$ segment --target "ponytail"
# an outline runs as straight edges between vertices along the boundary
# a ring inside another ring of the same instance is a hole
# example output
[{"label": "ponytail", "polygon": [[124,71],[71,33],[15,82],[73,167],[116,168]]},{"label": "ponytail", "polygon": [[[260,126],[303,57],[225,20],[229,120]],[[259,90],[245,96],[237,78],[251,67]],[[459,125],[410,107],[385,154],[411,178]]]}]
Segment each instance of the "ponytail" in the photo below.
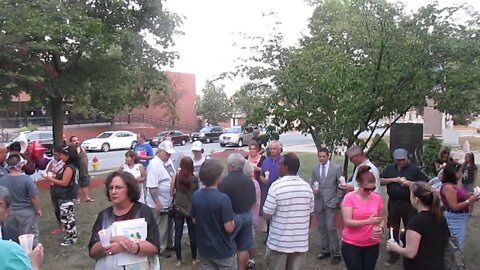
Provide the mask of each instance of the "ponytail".
[{"label": "ponytail", "polygon": [[432,203],[429,210],[432,215],[433,215],[436,222],[439,223],[443,221],[444,220],[444,216],[441,205],[440,200],[440,196],[437,192],[432,190],[432,197],[433,195]]},{"label": "ponytail", "polygon": [[439,223],[444,219],[443,210],[442,212],[440,201],[440,197],[438,193],[428,183],[424,182],[415,182],[410,186],[410,190],[414,197],[418,198],[421,203],[429,208],[429,212],[433,215],[436,222]]}]

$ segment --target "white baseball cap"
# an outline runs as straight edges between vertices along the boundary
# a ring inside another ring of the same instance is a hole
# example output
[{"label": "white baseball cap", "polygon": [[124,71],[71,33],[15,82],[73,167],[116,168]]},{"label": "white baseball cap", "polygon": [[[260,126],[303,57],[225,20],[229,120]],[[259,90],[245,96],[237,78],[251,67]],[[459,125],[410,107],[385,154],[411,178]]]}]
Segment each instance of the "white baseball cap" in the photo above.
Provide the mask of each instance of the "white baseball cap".
[{"label": "white baseball cap", "polygon": [[171,141],[167,140],[165,142],[165,140],[161,142],[158,148],[158,150],[163,150],[168,153],[171,154],[176,153],[176,151],[173,146],[173,143]]},{"label": "white baseball cap", "polygon": [[203,146],[202,142],[198,141],[196,141],[192,143],[191,151],[201,151],[203,150]]}]

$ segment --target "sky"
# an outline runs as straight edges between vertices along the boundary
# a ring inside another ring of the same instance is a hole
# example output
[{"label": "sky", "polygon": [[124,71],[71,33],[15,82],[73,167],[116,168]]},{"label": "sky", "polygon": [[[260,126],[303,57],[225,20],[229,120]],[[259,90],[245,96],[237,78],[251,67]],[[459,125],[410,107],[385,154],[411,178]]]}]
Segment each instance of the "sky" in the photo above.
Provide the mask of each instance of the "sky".
[{"label": "sky", "polygon": [[[175,63],[173,71],[192,73],[196,74],[196,92],[200,94],[207,80],[216,78],[220,73],[234,70],[238,57],[246,56],[245,52],[233,45],[241,40],[239,32],[252,36],[267,36],[272,28],[272,22],[277,20],[281,22],[279,29],[285,37],[284,45],[288,46],[296,44],[298,40],[307,29],[308,19],[313,11],[313,7],[309,6],[304,0],[244,0],[240,1],[228,0],[167,0],[166,8],[184,17],[183,24],[180,29],[185,34],[175,37],[176,44],[174,48],[178,52],[180,57]],[[480,11],[480,0],[440,0],[441,5],[447,6],[453,4],[466,3],[473,6],[476,10]],[[222,81],[228,96],[232,95],[240,86],[243,82],[238,79],[234,81]],[[432,1],[426,0],[404,0],[408,10],[415,10]],[[267,19],[261,15],[272,11],[277,13],[276,18]]]}]

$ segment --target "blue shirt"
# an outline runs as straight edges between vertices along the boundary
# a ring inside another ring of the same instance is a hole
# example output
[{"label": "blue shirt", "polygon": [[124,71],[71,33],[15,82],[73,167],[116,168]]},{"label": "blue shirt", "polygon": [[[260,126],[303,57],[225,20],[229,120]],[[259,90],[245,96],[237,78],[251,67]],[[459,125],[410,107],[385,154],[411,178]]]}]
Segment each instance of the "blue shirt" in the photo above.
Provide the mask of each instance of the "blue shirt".
[{"label": "blue shirt", "polygon": [[32,269],[30,261],[28,257],[20,245],[12,241],[0,240],[0,252],[2,255],[2,260],[0,260],[0,269],[5,270],[16,270],[20,269],[24,270],[28,270]]},{"label": "blue shirt", "polygon": [[235,252],[229,233],[225,231],[224,224],[234,219],[234,215],[230,198],[225,194],[214,188],[203,188],[195,192],[192,199],[192,204],[191,215],[195,220],[196,239],[199,253],[201,257],[212,259],[224,259],[233,256]]},{"label": "blue shirt", "polygon": [[[139,157],[145,157],[150,156],[150,157],[154,156],[154,152],[152,147],[151,145],[147,143],[141,144],[137,143],[134,147],[134,151],[137,155]],[[146,168],[148,167],[149,161],[150,160],[146,160],[140,159],[140,163]]]},{"label": "blue shirt", "polygon": [[279,172],[280,162],[282,157],[279,155],[276,159],[272,159],[272,157],[269,157],[264,160],[261,167],[262,171],[262,176],[265,176],[265,172],[269,170],[269,184],[273,183],[274,182],[278,179],[280,178]]}]

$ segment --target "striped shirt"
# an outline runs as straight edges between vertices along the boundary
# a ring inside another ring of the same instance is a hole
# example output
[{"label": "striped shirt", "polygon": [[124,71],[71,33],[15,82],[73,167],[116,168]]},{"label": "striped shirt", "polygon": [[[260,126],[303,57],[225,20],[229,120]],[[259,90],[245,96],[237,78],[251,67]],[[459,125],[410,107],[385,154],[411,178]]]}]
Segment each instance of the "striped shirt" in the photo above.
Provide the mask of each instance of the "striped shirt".
[{"label": "striped shirt", "polygon": [[298,176],[285,176],[271,184],[263,209],[264,213],[272,216],[270,226],[267,244],[269,249],[284,253],[304,252],[308,251],[308,246],[310,215],[314,209],[314,196],[311,188],[308,183]]}]

